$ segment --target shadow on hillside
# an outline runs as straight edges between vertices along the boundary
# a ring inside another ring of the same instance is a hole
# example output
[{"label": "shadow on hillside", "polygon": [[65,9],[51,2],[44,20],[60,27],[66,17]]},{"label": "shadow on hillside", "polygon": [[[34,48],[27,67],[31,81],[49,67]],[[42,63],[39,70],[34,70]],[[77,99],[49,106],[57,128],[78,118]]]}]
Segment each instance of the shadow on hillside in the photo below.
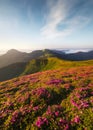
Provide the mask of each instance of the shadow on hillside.
[{"label": "shadow on hillside", "polygon": [[[71,86],[68,90],[66,88],[59,88],[59,89],[57,88],[57,89],[52,89],[52,90],[49,90],[52,96],[52,98],[50,99],[49,105],[60,104],[62,102],[62,100],[66,99],[74,89],[75,87],[74,86]],[[58,90],[57,90],[58,89]]]}]

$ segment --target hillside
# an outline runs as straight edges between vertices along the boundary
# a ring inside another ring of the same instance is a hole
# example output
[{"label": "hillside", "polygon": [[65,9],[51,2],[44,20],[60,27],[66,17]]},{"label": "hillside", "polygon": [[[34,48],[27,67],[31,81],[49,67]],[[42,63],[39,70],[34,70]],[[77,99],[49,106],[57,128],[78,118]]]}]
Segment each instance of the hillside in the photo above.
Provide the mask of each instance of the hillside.
[{"label": "hillside", "polygon": [[55,53],[50,50],[44,49],[46,50],[39,50],[33,51],[30,53],[21,52],[17,50],[13,49],[9,50],[6,54],[0,56],[0,68],[2,68],[8,66],[12,64],[16,63],[20,62],[18,63],[23,62],[28,62],[33,59],[36,59],[42,57],[46,57],[55,56]]},{"label": "hillside", "polygon": [[51,57],[47,58],[43,58],[35,59],[31,61],[27,64],[25,69],[23,73],[21,74],[24,75],[29,74],[42,71],[48,70],[52,70],[62,68],[62,69],[67,68],[75,67],[84,66],[89,66],[93,65],[93,60],[83,61],[71,61],[63,60],[59,58],[55,57]]},{"label": "hillside", "polygon": [[92,130],[93,128],[93,67],[91,64],[90,66],[72,67],[71,68],[65,67],[60,69],[50,70],[29,75],[21,77],[16,78],[12,80],[7,81],[0,83],[0,129],[3,130],[55,130],[53,129],[60,130]]},{"label": "hillside", "polygon": [[20,76],[34,73],[43,71],[48,70],[50,70],[62,68],[62,69],[67,68],[82,66],[86,66],[93,65],[93,60],[85,61],[78,61],[80,62],[74,61],[70,61],[62,60],[56,57],[44,57],[46,58],[42,58],[34,59],[28,62],[18,63],[12,64],[6,67],[0,69],[0,81],[4,81],[10,79]]},{"label": "hillside", "polygon": [[93,51],[88,51],[90,52],[80,52],[69,54],[63,55],[62,58],[67,60],[78,61],[89,60],[93,59]]},{"label": "hillside", "polygon": [[10,50],[5,54],[0,56],[0,68],[2,68],[12,64],[20,62],[18,63],[23,62],[24,62],[28,61],[28,57],[29,57],[27,53],[18,51],[14,49],[11,50]]},{"label": "hillside", "polygon": [[20,74],[21,76],[21,74],[25,69],[27,63],[15,63],[13,64],[12,64],[6,67],[2,68],[0,68],[0,81],[3,81],[11,79],[15,77],[18,77]]},{"label": "hillside", "polygon": [[14,49],[11,50],[10,50],[5,54],[0,56],[0,68],[2,68],[10,65],[16,63],[24,62],[28,62],[34,59],[40,58],[55,57],[65,60],[78,61],[88,60],[92,60],[93,58],[93,51],[85,52],[81,52],[70,54],[65,54],[63,51],[55,50],[43,49],[45,50],[37,50],[33,51],[30,53],[21,52]]}]

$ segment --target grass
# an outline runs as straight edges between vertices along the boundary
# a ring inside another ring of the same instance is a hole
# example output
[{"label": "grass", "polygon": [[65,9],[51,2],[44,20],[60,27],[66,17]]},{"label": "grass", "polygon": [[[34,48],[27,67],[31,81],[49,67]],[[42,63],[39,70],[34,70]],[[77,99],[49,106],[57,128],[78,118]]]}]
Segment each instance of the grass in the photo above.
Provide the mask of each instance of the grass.
[{"label": "grass", "polygon": [[[49,70],[40,72],[33,74],[27,75],[3,82],[0,83],[0,129],[3,130],[55,130],[53,129],[60,130],[92,130],[93,128],[93,74],[93,70],[92,61],[74,62],[62,61],[59,59],[48,58],[47,65],[43,59],[41,68],[41,61],[40,63],[36,62],[32,62],[40,65],[39,70],[43,67],[46,69],[50,69],[50,66],[55,65],[54,69],[58,67],[58,69]],[[50,61],[53,60],[52,64]],[[59,61],[59,65],[58,63],[57,61]],[[34,68],[34,63],[33,66]]]},{"label": "grass", "polygon": [[93,60],[85,61],[68,61],[64,60],[54,57],[50,57],[48,58],[43,58],[35,59],[29,62],[26,67],[24,71],[21,75],[23,75],[35,73],[41,71],[50,70],[64,68],[62,69],[67,68],[75,67],[84,66],[89,66],[93,65]]}]

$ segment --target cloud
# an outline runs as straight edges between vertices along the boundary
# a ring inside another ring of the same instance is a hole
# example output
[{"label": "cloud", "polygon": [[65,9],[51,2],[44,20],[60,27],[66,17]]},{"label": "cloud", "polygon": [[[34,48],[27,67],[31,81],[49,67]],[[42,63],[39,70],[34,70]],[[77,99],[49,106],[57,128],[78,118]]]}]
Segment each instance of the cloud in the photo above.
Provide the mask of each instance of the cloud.
[{"label": "cloud", "polygon": [[[46,16],[46,22],[44,26],[42,27],[41,31],[41,35],[46,38],[52,38],[68,36],[69,35],[76,30],[83,27],[89,23],[91,19],[91,12],[90,8],[92,8],[91,3],[93,6],[93,2],[91,0],[87,1],[81,0],[58,0],[55,2],[56,1],[52,0],[51,1],[50,3],[49,0],[48,0],[48,4],[46,5],[48,5],[47,9],[49,10]],[[90,15],[90,16],[88,15],[89,13]],[[61,29],[58,28],[60,27]]]}]

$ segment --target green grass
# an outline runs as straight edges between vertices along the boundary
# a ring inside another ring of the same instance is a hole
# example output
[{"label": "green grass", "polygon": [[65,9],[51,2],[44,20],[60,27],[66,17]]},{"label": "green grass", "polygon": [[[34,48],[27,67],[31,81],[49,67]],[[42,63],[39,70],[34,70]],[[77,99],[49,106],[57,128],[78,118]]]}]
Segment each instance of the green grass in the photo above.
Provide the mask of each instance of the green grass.
[{"label": "green grass", "polygon": [[[83,62],[69,62],[69,66],[72,68],[67,68],[66,63],[67,65],[67,60],[62,62],[59,60],[61,66],[63,62],[63,67],[64,68],[45,71],[20,77],[0,83],[0,130],[55,130],[53,129],[60,130],[93,130],[93,67],[92,63],[93,61]],[[49,66],[50,61],[47,61],[46,69],[47,68],[49,69],[48,64]],[[53,59],[52,59],[55,64],[56,67],[60,65],[54,62],[54,59]],[[44,65],[45,61],[42,61],[42,66]],[[74,67],[72,67],[73,65],[77,65]],[[58,59],[55,59],[56,62]],[[48,60],[52,61],[50,59],[50,58]],[[38,64],[40,63],[35,62]],[[53,65],[52,62],[51,65]]]},{"label": "green grass", "polygon": [[68,68],[82,66],[86,66],[93,65],[93,60],[85,61],[70,61],[62,60],[58,58],[54,57],[50,57],[48,58],[42,58],[31,60],[27,65],[24,71],[21,75],[24,75],[34,73],[41,71],[50,70],[64,68]]},{"label": "green grass", "polygon": [[48,56],[50,55],[44,55],[46,56],[36,59],[34,59],[28,62],[24,63],[16,63],[0,69],[0,81],[3,81],[11,79],[17,77],[24,75],[30,74],[34,73],[48,70],[60,69],[62,69],[60,68],[65,69],[73,67],[85,66],[89,66],[93,65],[93,60],[85,61],[69,61],[60,59],[56,57],[51,56],[53,57]]}]

